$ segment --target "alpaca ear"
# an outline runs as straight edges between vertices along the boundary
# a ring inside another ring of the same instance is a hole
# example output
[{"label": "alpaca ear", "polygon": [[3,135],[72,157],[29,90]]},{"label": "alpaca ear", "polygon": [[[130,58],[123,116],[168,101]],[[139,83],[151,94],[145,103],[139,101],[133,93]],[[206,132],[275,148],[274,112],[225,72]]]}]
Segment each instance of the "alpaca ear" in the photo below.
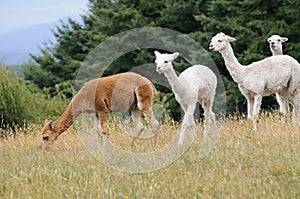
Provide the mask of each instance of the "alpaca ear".
[{"label": "alpaca ear", "polygon": [[284,42],[288,41],[288,38],[284,37],[283,38],[282,36],[281,41]]},{"label": "alpaca ear", "polygon": [[158,57],[160,54],[161,56],[161,53],[157,51],[154,51],[155,56]]},{"label": "alpaca ear", "polygon": [[49,122],[49,126],[52,131],[54,127],[53,123],[54,122],[50,120]]},{"label": "alpaca ear", "polygon": [[221,36],[226,36],[225,33],[221,32],[217,34]]},{"label": "alpaca ear", "polygon": [[233,42],[237,40],[236,39],[232,37],[227,35],[226,38],[229,42]]},{"label": "alpaca ear", "polygon": [[177,58],[180,54],[177,52],[173,53],[172,56],[173,60]]}]

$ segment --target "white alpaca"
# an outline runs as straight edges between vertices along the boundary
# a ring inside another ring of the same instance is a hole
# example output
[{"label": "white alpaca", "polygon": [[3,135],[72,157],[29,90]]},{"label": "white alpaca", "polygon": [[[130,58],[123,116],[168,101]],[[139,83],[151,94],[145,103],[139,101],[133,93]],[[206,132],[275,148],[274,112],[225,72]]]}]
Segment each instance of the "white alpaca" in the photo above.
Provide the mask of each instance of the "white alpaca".
[{"label": "white alpaca", "polygon": [[[279,36],[280,35],[273,35],[267,39],[270,45],[270,49],[271,51],[273,56],[278,55],[283,55],[282,43],[288,41],[288,38]],[[290,112],[289,103],[277,93],[276,94],[276,98],[278,103],[280,107],[280,112],[285,116]]]},{"label": "white alpaca", "polygon": [[156,60],[155,61],[157,67],[156,69],[158,73],[163,73],[168,80],[170,84],[175,95],[175,98],[182,108],[184,112],[184,116],[180,132],[179,140],[179,144],[182,144],[185,130],[189,128],[196,131],[196,125],[194,119],[193,114],[195,110],[197,101],[201,104],[204,110],[204,130],[205,130],[203,138],[205,140],[207,136],[207,129],[211,124],[215,125],[215,116],[212,110],[217,83],[217,79],[215,75],[208,67],[201,65],[195,65],[184,70],[178,77],[173,68],[172,62],[180,53],[166,54],[162,54],[157,51],[155,51]]},{"label": "white alpaca", "polygon": [[257,130],[257,124],[262,98],[263,96],[267,96],[276,92],[286,99],[295,107],[294,118],[299,124],[300,108],[300,67],[298,62],[293,58],[287,55],[280,55],[269,57],[246,66],[240,64],[235,56],[230,43],[236,40],[235,38],[228,36],[223,33],[219,33],[213,37],[208,49],[220,52],[225,62],[225,64],[233,79],[238,85],[240,90],[247,100],[247,104],[248,118],[252,119],[254,130]]}]

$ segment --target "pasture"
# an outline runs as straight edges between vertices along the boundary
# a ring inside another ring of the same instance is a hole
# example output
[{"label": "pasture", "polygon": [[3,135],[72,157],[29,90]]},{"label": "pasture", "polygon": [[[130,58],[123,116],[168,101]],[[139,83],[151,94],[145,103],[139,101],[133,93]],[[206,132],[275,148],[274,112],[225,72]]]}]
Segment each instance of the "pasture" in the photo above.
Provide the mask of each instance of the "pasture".
[{"label": "pasture", "polygon": [[[263,113],[260,118],[260,129],[258,133],[253,132],[251,122],[242,118],[231,118],[219,122],[221,135],[214,149],[203,159],[196,158],[201,146],[203,126],[198,125],[199,132],[197,142],[193,144],[183,156],[169,166],[154,172],[136,174],[126,173],[106,167],[93,157],[89,153],[82,144],[80,138],[77,134],[75,129],[71,128],[60,136],[56,142],[46,152],[37,148],[39,141],[37,134],[42,126],[32,125],[24,129],[19,129],[15,138],[11,137],[0,141],[0,198],[300,198],[300,128],[292,125],[289,121],[284,124],[280,123],[279,113],[274,115]],[[177,124],[170,122],[162,127],[162,131],[158,137],[158,147],[169,141],[170,137],[175,136],[172,130],[178,128]],[[112,126],[111,141],[122,145],[129,150],[130,138],[120,134],[113,124],[109,124]],[[152,147],[151,140],[136,140],[136,150]]]}]

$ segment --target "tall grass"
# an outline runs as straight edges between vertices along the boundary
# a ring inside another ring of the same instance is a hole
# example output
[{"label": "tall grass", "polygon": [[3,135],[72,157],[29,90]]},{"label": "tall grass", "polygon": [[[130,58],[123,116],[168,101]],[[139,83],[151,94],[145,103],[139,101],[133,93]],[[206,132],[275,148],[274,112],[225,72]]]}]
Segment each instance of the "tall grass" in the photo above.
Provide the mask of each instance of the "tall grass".
[{"label": "tall grass", "polygon": [[[264,114],[260,120],[260,130],[258,134],[251,130],[251,123],[241,118],[230,118],[220,122],[221,136],[213,151],[203,159],[197,158],[201,145],[202,126],[199,126],[199,135],[197,141],[182,157],[166,168],[153,172],[138,174],[125,173],[107,167],[99,162],[88,153],[82,144],[74,128],[72,128],[63,134],[59,138],[49,150],[43,151],[37,148],[38,139],[37,134],[41,127],[33,125],[25,130],[32,133],[22,134],[25,129],[20,129],[17,138],[9,138],[0,142],[0,198],[300,198],[300,138],[299,127],[293,125],[289,122],[281,123],[278,115]],[[113,143],[123,145],[129,150],[130,137],[123,136],[114,126],[118,124],[111,124],[113,130],[111,139]],[[169,123],[163,126],[163,130],[158,137],[158,147],[170,139],[169,130],[179,128],[176,124]],[[143,148],[152,141],[140,139],[137,143],[137,148]]]}]

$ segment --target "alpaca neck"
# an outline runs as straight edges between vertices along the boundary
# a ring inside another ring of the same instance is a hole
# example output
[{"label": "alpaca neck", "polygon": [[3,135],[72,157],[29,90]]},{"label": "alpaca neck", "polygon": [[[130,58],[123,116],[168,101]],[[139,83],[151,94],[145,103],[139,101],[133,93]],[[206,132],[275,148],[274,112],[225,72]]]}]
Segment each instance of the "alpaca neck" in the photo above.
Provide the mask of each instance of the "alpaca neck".
[{"label": "alpaca neck", "polygon": [[244,66],[241,65],[238,61],[234,54],[233,50],[230,44],[228,44],[228,46],[225,50],[221,51],[220,52],[224,60],[226,67],[228,70],[234,81],[238,83],[242,81],[242,71]]},{"label": "alpaca neck", "polygon": [[271,48],[272,54],[273,56],[278,55],[283,55],[283,50],[281,48],[277,50],[272,50]]},{"label": "alpaca neck", "polygon": [[183,93],[185,90],[184,86],[181,83],[173,68],[170,68],[170,69],[164,72],[165,77],[167,78],[171,86],[173,91],[175,94],[178,93]]},{"label": "alpaca neck", "polygon": [[53,131],[58,134],[60,134],[67,130],[73,123],[76,118],[79,115],[74,115],[73,108],[73,102],[71,102],[68,106],[64,112],[53,124]]}]

